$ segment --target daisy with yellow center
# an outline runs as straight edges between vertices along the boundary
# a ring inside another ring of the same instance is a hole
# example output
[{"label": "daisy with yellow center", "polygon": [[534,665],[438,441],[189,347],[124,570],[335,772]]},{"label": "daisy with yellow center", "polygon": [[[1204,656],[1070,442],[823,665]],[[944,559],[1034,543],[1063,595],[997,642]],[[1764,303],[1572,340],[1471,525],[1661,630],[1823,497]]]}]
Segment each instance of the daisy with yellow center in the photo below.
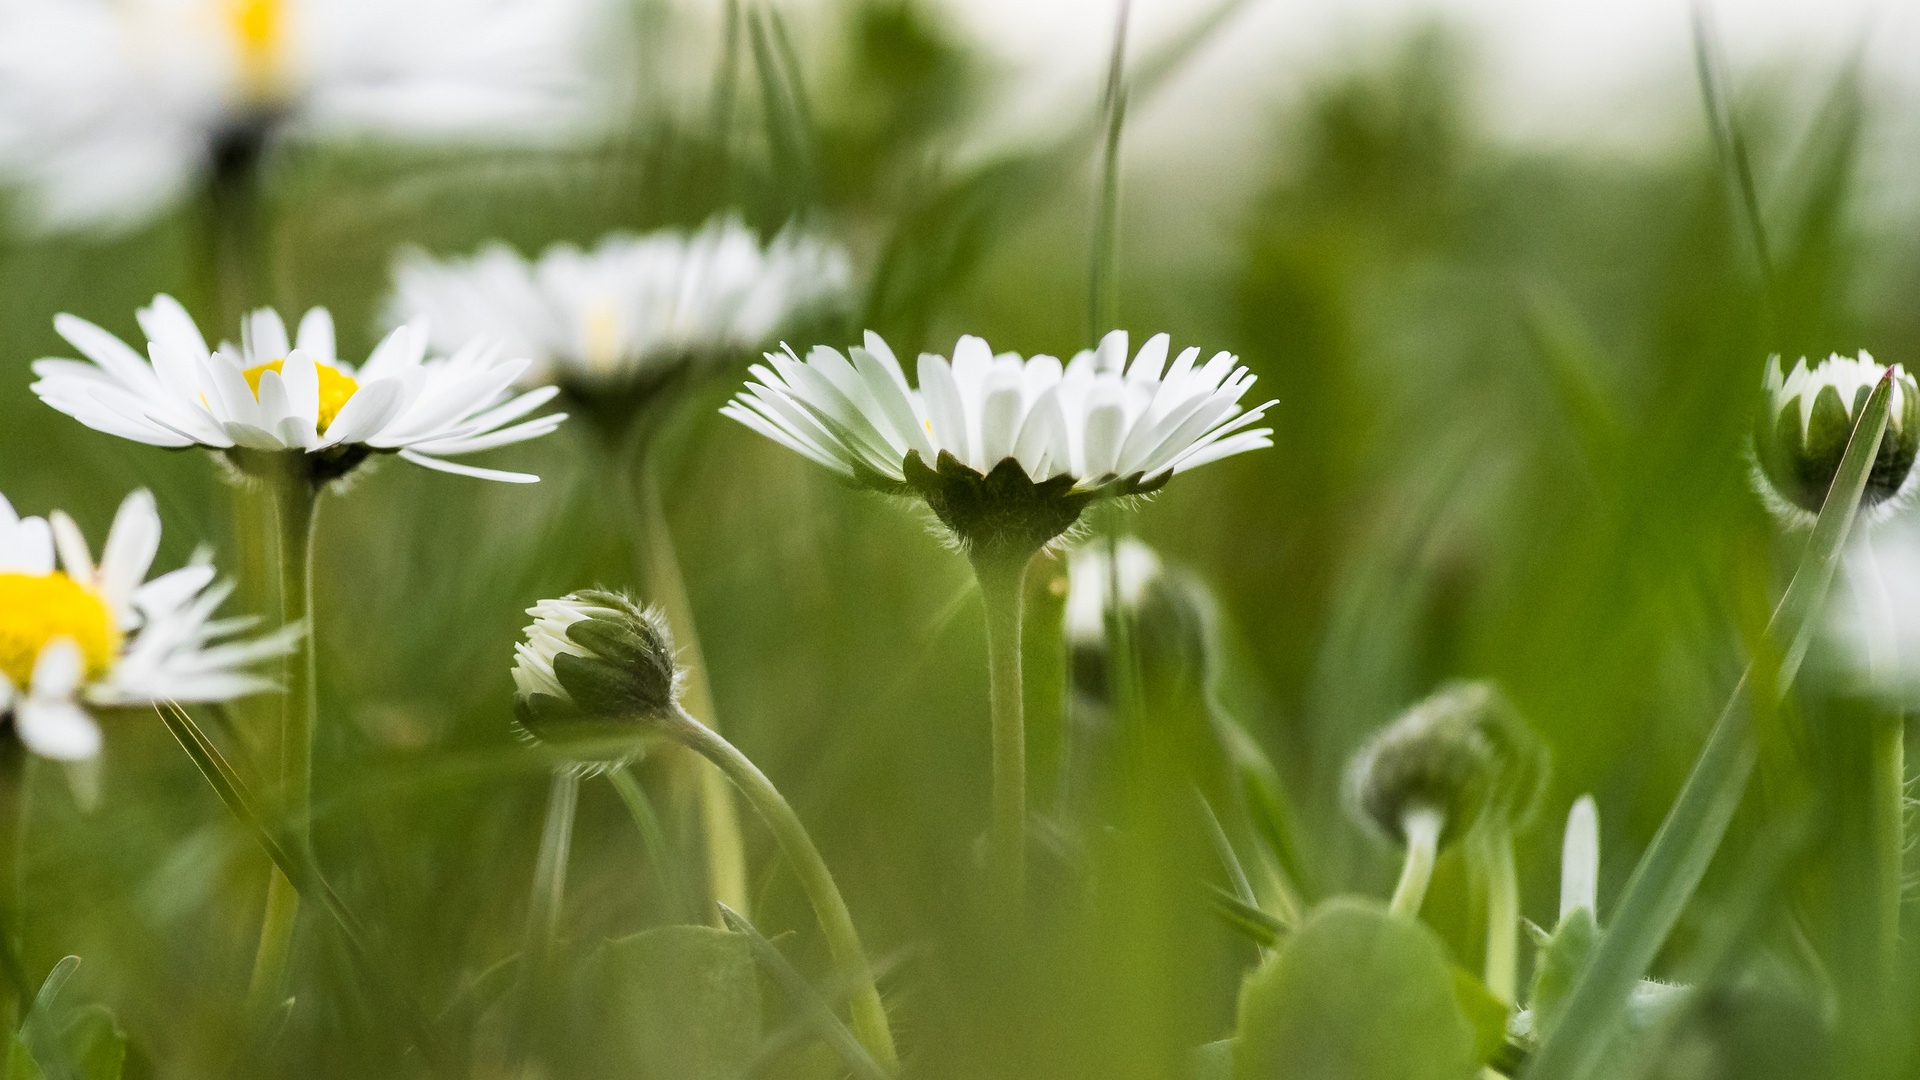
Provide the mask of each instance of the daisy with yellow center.
[{"label": "daisy with yellow center", "polygon": [[158,548],[161,526],[150,494],[139,490],[122,502],[98,567],[79,528],[64,514],[21,518],[0,495],[0,718],[9,719],[17,736],[35,754],[61,760],[83,760],[99,752],[102,732],[86,707],[133,706],[159,702],[224,700],[268,689],[271,684],[245,670],[260,661],[287,654],[300,631],[298,626],[250,640],[215,642],[252,626],[251,620],[210,621],[231,587],[215,583],[212,568],[199,562],[148,581],[144,579]]},{"label": "daisy with yellow center", "polygon": [[490,479],[533,483],[537,476],[455,464],[443,458],[499,447],[549,434],[564,418],[564,413],[525,418],[555,396],[552,387],[512,393],[531,361],[504,357],[497,345],[471,340],[448,356],[428,356],[426,325],[412,322],[391,332],[356,369],[338,358],[333,320],[324,307],[308,310],[293,336],[271,308],[253,312],[243,323],[240,343],[210,348],[184,307],[164,294],[137,315],[147,339],[147,357],[92,323],[66,314],[55,318],[57,330],[89,361],[51,358],[36,362],[34,390],[43,400],[95,429],[161,447],[201,446],[228,451],[285,451],[304,455],[310,476],[322,481],[342,474],[371,453],[392,453],[427,468]]}]

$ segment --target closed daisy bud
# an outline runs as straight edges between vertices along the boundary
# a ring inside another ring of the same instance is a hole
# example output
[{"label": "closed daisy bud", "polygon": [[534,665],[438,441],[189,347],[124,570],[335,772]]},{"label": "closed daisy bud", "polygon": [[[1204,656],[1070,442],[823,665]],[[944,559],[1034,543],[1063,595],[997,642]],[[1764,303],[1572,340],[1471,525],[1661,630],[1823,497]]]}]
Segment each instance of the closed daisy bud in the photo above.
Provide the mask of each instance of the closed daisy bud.
[{"label": "closed daisy bud", "polygon": [[1130,537],[1113,543],[1098,539],[1078,547],[1070,557],[1064,627],[1075,691],[1094,701],[1105,702],[1110,694],[1109,637],[1113,616],[1124,615],[1143,682],[1149,691],[1195,691],[1204,686],[1208,671],[1213,608],[1205,588],[1179,569],[1166,566],[1150,546]]},{"label": "closed daisy bud", "polygon": [[[1863,350],[1856,359],[1833,355],[1810,369],[1804,357],[1784,376],[1779,356],[1770,357],[1763,384],[1765,400],[1754,433],[1754,486],[1784,523],[1801,528],[1813,524],[1840,465],[1855,421],[1877,382],[1889,371]],[[1920,388],[1902,366],[1895,364],[1887,428],[1861,498],[1861,508],[1871,521],[1884,518],[1906,502],[1911,490],[1916,449],[1920,449]]]},{"label": "closed daisy bud", "polygon": [[[680,687],[671,638],[663,617],[619,593],[586,589],[559,599],[544,600],[527,611],[535,618],[526,631],[526,640],[515,645],[516,720],[527,736],[556,746],[636,733],[635,727],[675,715]],[[617,748],[609,753],[588,752],[581,762],[593,769],[629,761],[633,753]]]},{"label": "closed daisy bud", "polygon": [[1445,688],[1412,707],[1371,739],[1352,760],[1347,779],[1350,804],[1361,821],[1400,845],[1407,845],[1416,819],[1437,820],[1439,846],[1443,848],[1469,830],[1487,805],[1499,768],[1500,752],[1482,724],[1485,703],[1477,683]]}]

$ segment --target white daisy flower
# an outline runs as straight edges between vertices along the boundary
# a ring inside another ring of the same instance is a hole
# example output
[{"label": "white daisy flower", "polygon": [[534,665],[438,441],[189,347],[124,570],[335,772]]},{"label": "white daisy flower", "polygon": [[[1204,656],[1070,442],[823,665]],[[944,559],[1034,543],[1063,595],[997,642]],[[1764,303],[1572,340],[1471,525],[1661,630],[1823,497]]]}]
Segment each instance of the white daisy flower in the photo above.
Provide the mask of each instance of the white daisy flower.
[{"label": "white daisy flower", "polygon": [[43,228],[124,227],[173,202],[230,156],[271,137],[457,137],[490,141],[538,138],[582,127],[585,79],[582,50],[596,6],[577,0],[228,0],[16,0],[0,7],[0,178],[23,189],[26,215]]},{"label": "white daisy flower", "polygon": [[120,707],[159,703],[222,701],[270,689],[274,684],[245,670],[254,664],[289,653],[302,630],[297,625],[252,639],[233,639],[256,623],[255,618],[212,618],[232,589],[231,583],[215,583],[213,567],[197,562],[148,581],[145,577],[159,545],[161,525],[151,494],[138,490],[124,501],[115,517],[100,564],[95,565],[84,537],[70,519],[56,511],[50,519],[18,517],[5,497],[0,495],[0,716],[10,717],[17,736],[33,753],[58,760],[84,760],[99,752],[102,732],[85,706]]},{"label": "white daisy flower", "polygon": [[280,316],[269,308],[256,311],[244,323],[241,343],[210,350],[184,307],[164,294],[138,313],[151,362],[115,336],[86,321],[64,313],[54,320],[59,333],[92,362],[52,358],[36,361],[34,390],[44,401],[95,429],[156,446],[301,452],[317,481],[341,476],[371,452],[392,452],[423,467],[507,482],[537,482],[537,476],[456,464],[442,459],[547,435],[565,418],[563,413],[520,420],[554,396],[550,387],[511,397],[509,390],[531,361],[502,359],[497,347],[474,341],[448,357],[428,358],[426,325],[414,322],[392,331],[357,370],[336,357],[333,321],[324,307],[308,310],[291,342]]},{"label": "white daisy flower", "polygon": [[570,244],[555,244],[536,260],[527,260],[505,244],[493,243],[468,258],[435,259],[416,249],[402,253],[394,268],[394,291],[388,303],[389,323],[427,317],[442,348],[480,335],[505,342],[513,353],[536,359],[528,379],[559,383],[577,392],[655,382],[694,359],[712,359],[765,344],[797,314],[838,298],[852,278],[847,256],[839,246],[798,230],[786,229],[765,246],[731,214],[690,233],[671,228],[640,235],[613,233],[588,252]]},{"label": "white daisy flower", "polygon": [[[1889,371],[1863,350],[1856,359],[1833,355],[1810,369],[1804,357],[1785,375],[1779,356],[1769,357],[1763,382],[1764,406],[1757,419],[1753,445],[1753,484],[1775,515],[1790,526],[1805,527],[1813,524],[1837,472],[1855,421],[1876,384]],[[1860,501],[1866,520],[1880,522],[1911,501],[1917,477],[1913,466],[1920,443],[1920,388],[1900,364],[1894,366],[1888,424]]]},{"label": "white daisy flower", "polygon": [[1050,355],[995,354],[979,336],[960,337],[951,363],[939,355],[921,354],[913,388],[888,345],[874,332],[847,354],[818,345],[803,363],[790,349],[752,368],[755,380],[721,412],[842,475],[881,489],[918,492],[964,543],[999,542],[982,531],[1006,528],[1005,515],[1018,502],[1023,520],[1006,543],[1038,548],[1070,527],[1087,501],[1097,496],[1139,494],[1157,489],[1173,475],[1208,462],[1271,444],[1271,428],[1254,427],[1274,401],[1246,411],[1239,403],[1256,378],[1224,350],[1200,364],[1200,349],[1189,347],[1168,364],[1169,337],[1155,334],[1128,363],[1128,335],[1117,329],[1064,364]]}]

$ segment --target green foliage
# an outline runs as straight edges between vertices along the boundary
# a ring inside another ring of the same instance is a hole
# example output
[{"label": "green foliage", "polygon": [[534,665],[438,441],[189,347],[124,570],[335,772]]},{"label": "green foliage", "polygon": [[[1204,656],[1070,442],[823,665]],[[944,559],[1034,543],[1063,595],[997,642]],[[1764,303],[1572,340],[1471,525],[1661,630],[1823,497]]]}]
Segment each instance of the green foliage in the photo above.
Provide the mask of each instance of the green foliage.
[{"label": "green foliage", "polygon": [[578,1031],[596,1044],[581,1075],[630,1075],[691,1080],[739,1080],[756,1057],[763,1034],[760,989],[753,956],[743,935],[704,926],[663,926],[604,943],[588,961],[579,994],[585,1015]]},{"label": "green foliage", "polygon": [[1443,943],[1432,931],[1413,920],[1392,916],[1377,902],[1338,897],[1319,906],[1288,939],[1276,957],[1249,976],[1242,988],[1233,1058],[1234,1080],[1283,1080],[1294,1077],[1328,1080],[1462,1080],[1473,1075],[1481,1063],[1479,1024],[1485,1010],[1464,1003]]}]

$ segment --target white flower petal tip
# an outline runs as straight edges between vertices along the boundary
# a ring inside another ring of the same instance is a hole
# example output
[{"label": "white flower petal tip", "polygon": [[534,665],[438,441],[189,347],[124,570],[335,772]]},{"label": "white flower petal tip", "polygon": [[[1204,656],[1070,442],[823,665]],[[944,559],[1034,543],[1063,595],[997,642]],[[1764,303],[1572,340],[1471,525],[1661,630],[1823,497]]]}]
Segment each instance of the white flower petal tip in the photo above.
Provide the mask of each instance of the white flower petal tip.
[{"label": "white flower petal tip", "polygon": [[[252,453],[298,452],[313,481],[336,480],[374,452],[395,452],[419,462],[522,442],[550,433],[565,416],[523,417],[548,399],[511,391],[528,362],[499,358],[499,350],[477,344],[446,358],[428,356],[425,328],[409,324],[388,336],[358,371],[338,360],[331,316],[322,308],[311,309],[300,321],[299,348],[291,346],[283,319],[270,309],[253,312],[242,325],[242,347],[211,352],[183,307],[163,294],[138,317],[148,340],[148,359],[92,324],[65,315],[56,321],[63,334],[92,361],[42,360],[32,389],[47,403],[100,431],[155,445],[174,447],[194,445],[226,450],[243,469],[266,468]],[[482,469],[446,469],[444,461],[429,467],[495,479],[527,482],[524,474]]]},{"label": "white flower petal tip", "polygon": [[577,397],[590,398],[642,389],[692,364],[709,364],[761,347],[807,312],[841,303],[851,284],[850,261],[842,248],[814,234],[790,228],[764,244],[734,215],[725,215],[692,232],[670,229],[639,235],[619,233],[605,237],[590,251],[558,243],[531,261],[501,243],[488,244],[472,256],[438,259],[413,249],[395,261],[386,317],[391,325],[422,317],[430,321],[435,347],[456,351],[476,339],[498,341],[508,355],[531,358],[526,381],[564,383]]},{"label": "white flower petal tip", "polygon": [[1199,349],[1189,348],[1167,365],[1168,338],[1155,334],[1128,362],[1126,334],[1115,331],[1065,365],[1051,356],[994,355],[984,339],[967,335],[956,344],[953,359],[922,353],[913,388],[885,342],[869,331],[864,345],[844,354],[827,346],[812,349],[803,362],[791,351],[769,354],[722,413],[846,477],[886,490],[918,491],[964,542],[975,542],[965,517],[969,507],[1029,503],[1036,516],[1025,539],[1046,531],[1042,543],[1065,530],[1090,498],[1149,493],[1188,468],[1270,444],[1271,428],[1253,428],[1273,401],[1248,410],[1240,404],[1255,378],[1228,352],[1198,364]]},{"label": "white flower petal tip", "polygon": [[[252,665],[287,653],[299,631],[284,630],[258,638],[236,638],[253,620],[213,618],[233,586],[216,582],[213,568],[201,561],[145,581],[159,543],[160,522],[150,494],[139,490],[122,502],[98,565],[93,565],[86,541],[69,517],[53,513],[54,529],[38,518],[20,520],[0,497],[0,716],[10,717],[21,743],[37,755],[68,762],[85,761],[99,752],[102,731],[86,706],[144,706],[166,701],[218,701],[258,691],[268,684],[247,671]],[[64,573],[54,569],[55,531]]]},{"label": "white flower petal tip", "polygon": [[1561,867],[1560,918],[1563,922],[1571,913],[1583,909],[1597,915],[1599,844],[1597,807],[1591,795],[1583,795],[1571,806],[1564,834]]}]

